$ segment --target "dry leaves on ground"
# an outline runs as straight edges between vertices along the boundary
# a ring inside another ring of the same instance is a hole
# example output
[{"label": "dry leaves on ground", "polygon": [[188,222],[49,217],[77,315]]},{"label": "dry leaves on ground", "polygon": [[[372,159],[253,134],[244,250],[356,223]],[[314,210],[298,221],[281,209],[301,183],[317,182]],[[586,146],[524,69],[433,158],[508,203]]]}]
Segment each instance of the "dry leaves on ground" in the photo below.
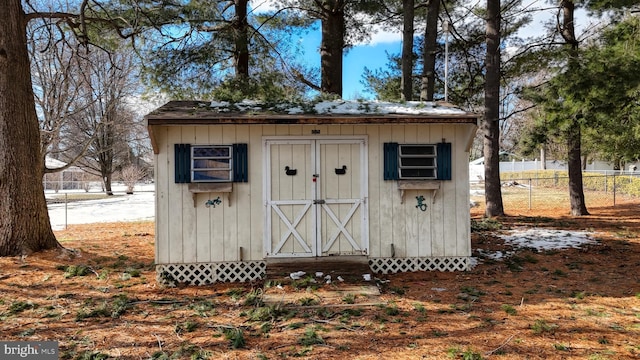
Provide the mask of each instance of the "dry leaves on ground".
[{"label": "dry leaves on ground", "polygon": [[[0,258],[0,312],[2,340],[28,341],[59,340],[61,359],[186,359],[273,359],[298,357],[318,359],[421,359],[428,358],[481,359],[621,359],[640,358],[640,206],[638,201],[615,207],[590,207],[592,215],[579,218],[560,216],[558,209],[537,210],[482,223],[491,229],[472,233],[473,248],[487,251],[514,250],[496,235],[508,229],[519,227],[540,227],[590,231],[598,242],[577,249],[546,251],[520,250],[507,259],[480,258],[480,263],[470,272],[430,272],[378,276],[382,292],[376,297],[350,292],[339,298],[323,296],[342,287],[364,285],[358,282],[324,284],[271,278],[259,283],[163,288],[156,283],[154,268],[154,223],[128,223],[77,225],[56,233],[65,250],[50,251],[21,258]],[[265,287],[279,285],[287,292],[299,294],[294,303],[262,303]],[[472,215],[480,223],[481,208],[477,207]]]}]

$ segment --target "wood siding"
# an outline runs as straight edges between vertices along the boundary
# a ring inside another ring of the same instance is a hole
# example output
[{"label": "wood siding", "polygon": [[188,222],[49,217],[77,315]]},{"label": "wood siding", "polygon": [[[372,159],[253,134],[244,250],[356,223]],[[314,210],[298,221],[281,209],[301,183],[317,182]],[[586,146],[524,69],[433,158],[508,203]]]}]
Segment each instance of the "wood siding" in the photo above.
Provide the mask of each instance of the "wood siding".
[{"label": "wood siding", "polygon": [[[155,126],[153,131],[158,153],[155,158],[156,204],[156,264],[259,260],[263,259],[263,242],[266,229],[264,194],[264,137],[274,136],[313,137],[319,139],[328,136],[353,136],[366,135],[367,147],[368,191],[369,257],[384,257],[471,256],[470,231],[468,156],[467,147],[475,133],[474,124],[405,124],[383,125],[265,125],[254,124],[250,125],[217,125]],[[195,145],[247,143],[249,155],[249,177],[247,183],[233,183],[232,193],[195,193],[195,204],[187,184],[175,184],[174,179],[174,146],[177,142]],[[440,182],[440,189],[406,189],[402,200],[397,181],[383,181],[383,142],[410,143],[438,143],[444,140],[452,144],[452,180]],[[416,207],[418,196],[424,196],[427,209],[423,211]],[[218,198],[223,202],[217,206],[206,207],[205,202]],[[320,134],[312,136],[312,130],[319,130]],[[341,150],[335,156],[348,155]]]}]

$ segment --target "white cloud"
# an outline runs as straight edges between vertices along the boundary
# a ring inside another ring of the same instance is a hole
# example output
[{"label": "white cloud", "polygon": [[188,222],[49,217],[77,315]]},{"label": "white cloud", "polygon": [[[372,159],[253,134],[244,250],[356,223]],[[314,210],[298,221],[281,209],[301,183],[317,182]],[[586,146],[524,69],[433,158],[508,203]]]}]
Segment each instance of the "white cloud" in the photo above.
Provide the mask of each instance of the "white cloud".
[{"label": "white cloud", "polygon": [[250,3],[251,8],[256,12],[267,12],[272,11],[278,9],[278,5],[277,7],[278,2],[273,0],[251,0]]},{"label": "white cloud", "polygon": [[359,43],[355,46],[368,45],[372,46],[383,43],[393,43],[402,41],[402,35],[400,31],[392,31],[381,29],[383,28],[379,26],[375,26],[369,42],[363,43]]}]

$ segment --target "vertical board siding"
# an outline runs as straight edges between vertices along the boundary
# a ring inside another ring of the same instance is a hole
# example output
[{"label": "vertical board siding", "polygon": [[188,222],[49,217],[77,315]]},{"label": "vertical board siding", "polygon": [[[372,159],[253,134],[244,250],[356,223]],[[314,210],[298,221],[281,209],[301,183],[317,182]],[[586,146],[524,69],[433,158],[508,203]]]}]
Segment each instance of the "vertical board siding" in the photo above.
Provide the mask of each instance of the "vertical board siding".
[{"label": "vertical board siding", "polygon": [[[408,253],[407,249],[406,232],[404,204],[401,203],[400,193],[397,187],[397,181],[387,182],[391,196],[389,206],[391,209],[391,218],[383,219],[392,230],[392,240],[390,244],[385,244],[383,239],[381,244],[383,252],[384,256],[406,257]],[[391,125],[392,138],[392,142],[405,143],[407,134],[404,126]],[[391,244],[395,253],[392,254]]]},{"label": "vertical board siding", "polygon": [[[456,256],[457,235],[456,206],[456,193],[457,185],[455,180],[447,180],[442,181],[443,209],[443,222],[442,227],[444,251],[443,256]],[[461,144],[455,140],[456,133],[454,126],[442,126],[442,138],[448,143],[456,142],[456,144]],[[456,179],[457,174],[452,173],[452,178]],[[465,226],[470,226],[470,224],[466,224]],[[468,176],[466,180],[468,183]]]},{"label": "vertical board siding", "polygon": [[[390,257],[394,243],[396,257],[470,256],[469,231],[468,151],[465,146],[475,130],[471,125],[446,125],[438,124],[398,125],[211,125],[175,127],[160,127],[156,132],[160,151],[154,160],[156,169],[156,260],[157,264],[172,263],[259,260],[264,258],[263,248],[265,225],[263,184],[265,179],[263,164],[265,151],[261,140],[266,136],[312,136],[312,130],[320,130],[319,137],[330,135],[367,135],[368,179],[367,200],[362,209],[368,211],[368,228],[361,231],[359,221],[347,224],[348,231],[353,234],[368,231],[370,257]],[[175,144],[188,143],[194,145],[248,143],[248,183],[233,183],[233,191],[230,195],[230,204],[226,193],[198,193],[195,206],[187,184],[175,184]],[[397,181],[385,181],[383,144],[387,142],[408,143],[439,143],[444,139],[452,144],[452,180],[443,181],[432,202],[432,190],[411,190],[405,192],[404,203],[401,202]],[[360,163],[358,146],[340,144],[327,146],[322,155],[327,167],[322,171],[333,175],[322,190],[325,197],[340,198],[360,187],[360,175],[356,164]],[[285,164],[298,169],[298,177],[271,176],[271,192],[292,198],[309,197],[308,179],[300,179],[311,167],[308,150],[297,144],[286,151],[272,151],[272,166]],[[272,216],[271,221],[275,233],[283,234],[287,227]],[[424,195],[428,210],[423,212],[416,208],[416,196]],[[282,210],[292,221],[301,209],[291,206]],[[349,210],[348,206],[336,206],[334,211],[341,221]],[[206,208],[205,201],[219,197],[223,201],[220,206]],[[338,250],[347,250],[350,246],[346,240],[340,238],[335,245]],[[334,169],[347,165],[347,176],[334,176]],[[294,251],[300,246],[293,241],[287,244],[283,251]],[[331,235],[335,230],[335,224],[328,222],[323,230]],[[303,222],[299,230],[307,234],[311,225]],[[266,171],[284,172],[284,168],[273,168]]]},{"label": "vertical board siding", "polygon": [[369,252],[370,256],[378,257],[380,253],[380,245],[381,231],[380,220],[381,216],[380,205],[380,196],[383,185],[383,150],[381,146],[384,142],[380,140],[380,126],[368,126],[366,129],[368,137],[368,168],[369,172],[367,178],[369,182],[367,204],[368,208],[369,240]]},{"label": "vertical board siding", "polygon": [[259,126],[249,126],[248,154],[249,172],[249,180],[248,185],[250,188],[248,197],[249,205],[250,223],[244,222],[243,226],[249,228],[250,232],[250,241],[242,259],[253,259],[255,260],[263,258],[263,241],[264,223],[263,188],[264,177],[263,170],[263,151],[262,142],[263,128]]},{"label": "vertical board siding", "polygon": [[[245,258],[250,251],[251,241],[251,226],[246,226],[252,223],[251,210],[252,206],[251,199],[251,187],[248,182],[239,182],[233,184],[233,203],[227,206],[230,209],[235,209],[235,216],[237,220],[236,225],[237,226],[236,259]],[[249,128],[248,124],[243,126],[237,126],[235,133],[235,138],[234,143],[238,143],[247,144],[247,152],[248,150],[248,143],[250,139]],[[255,163],[260,164],[261,160]],[[254,180],[249,178],[250,182]],[[260,146],[260,142],[256,145]],[[248,157],[244,157],[249,160]]]},{"label": "vertical board siding", "polygon": [[[204,206],[196,206],[196,224],[195,222],[197,247],[196,258],[196,262],[208,262],[212,261],[211,252],[212,243],[210,238],[211,230],[211,212],[216,209]],[[199,145],[206,145],[211,144],[209,137],[209,133],[210,127],[204,127],[202,128],[198,128],[195,134],[195,139],[194,144]],[[196,194],[196,205],[205,204],[210,194],[204,193],[200,194]]]},{"label": "vertical board siding", "polygon": [[[165,209],[166,216],[165,220],[168,224],[168,230],[169,251],[167,263],[183,263],[184,259],[182,254],[183,248],[183,215],[182,206],[184,197],[189,195],[185,184],[177,184],[169,179],[175,179],[175,152],[172,144],[169,148],[168,164],[169,178],[164,180],[168,185],[167,203]],[[168,144],[184,143],[182,136],[182,128],[171,128],[168,132]]]},{"label": "vertical board siding", "polygon": [[[441,183],[441,187],[436,194],[435,200],[431,205],[433,210],[431,220],[432,220],[431,227],[431,252],[432,256],[444,256],[445,250],[444,226],[445,219],[444,214],[446,208],[453,205],[445,201],[445,193],[449,191],[455,191],[455,188],[451,186],[450,182],[442,181]],[[431,127],[429,143],[434,144],[441,142],[444,136],[443,127],[442,125],[435,125]]]},{"label": "vertical board siding", "polygon": [[[456,219],[463,224],[470,224],[470,201],[469,180],[469,167],[467,161],[458,161],[453,164],[454,168],[455,180],[458,188],[467,189],[466,191],[456,191]],[[470,233],[471,231],[470,226],[457,226],[457,254],[460,256],[471,256],[472,253],[470,239]],[[468,141],[474,137],[475,133],[475,129],[468,126],[462,126],[458,125],[456,128],[456,139],[460,142]],[[458,146],[453,148],[454,150],[453,159],[469,159],[469,150],[464,146]]]},{"label": "vertical board siding", "polygon": [[[224,225],[223,232],[224,245],[223,250],[223,257],[224,261],[237,261],[238,257],[238,202],[238,191],[234,190],[229,196],[230,200],[224,199],[221,207]],[[232,144],[236,142],[236,131],[238,127],[233,125],[222,125],[222,144]],[[231,201],[231,207],[228,202]],[[224,197],[226,198],[226,193]]]},{"label": "vertical board siding", "polygon": [[[378,206],[379,214],[377,221],[377,225],[379,228],[379,237],[371,242],[375,244],[375,252],[371,256],[378,257],[391,257],[391,252],[389,244],[394,242],[394,238],[392,224],[394,195],[397,191],[395,181],[380,181],[381,178],[374,179],[370,177],[370,182],[376,182],[380,183],[380,189]],[[377,144],[375,143],[370,144],[370,149],[376,146],[380,147],[383,143],[393,141],[392,134],[392,125],[383,125],[379,127],[379,139]]]},{"label": "vertical board siding", "polygon": [[[419,250],[419,245],[420,236],[418,228],[419,224],[427,220],[424,216],[428,213],[421,211],[415,207],[416,201],[416,196],[418,196],[418,191],[407,191],[404,200],[405,227],[404,256],[416,256]],[[405,125],[405,136],[403,143],[414,144],[419,142],[417,135],[417,125]]]},{"label": "vertical board siding", "polygon": [[168,137],[168,128],[164,127],[156,130],[159,152],[154,158],[154,183],[156,187],[155,216],[156,216],[155,227],[155,254],[156,264],[169,263],[170,260],[169,255],[170,250],[169,235],[168,208],[168,198],[170,179],[172,179],[171,175],[168,170],[173,162],[170,160],[171,154],[170,148],[174,147]]},{"label": "vertical board siding", "polygon": [[[224,217],[224,208],[228,206],[226,196],[226,194],[214,193],[207,193],[199,195],[205,198],[196,204],[199,207],[204,207],[204,203],[209,199],[216,199],[219,195],[223,202],[218,206],[208,208],[209,223],[210,227],[209,231],[210,251],[210,257],[212,262],[220,261],[224,261],[224,232],[226,224]],[[224,144],[224,140],[222,132],[222,126],[208,126],[209,144],[213,145],[218,144]]]},{"label": "vertical board siding", "polygon": [[[182,250],[183,262],[188,263],[193,263],[197,261],[197,257],[196,253],[197,249],[197,243],[196,239],[197,235],[197,226],[196,207],[192,206],[194,204],[192,195],[188,190],[188,186],[180,184],[175,185],[181,185],[182,197],[181,201],[182,207],[182,231],[183,237]],[[194,144],[196,140],[196,135],[197,131],[195,126],[189,126],[182,129],[182,143]]]}]

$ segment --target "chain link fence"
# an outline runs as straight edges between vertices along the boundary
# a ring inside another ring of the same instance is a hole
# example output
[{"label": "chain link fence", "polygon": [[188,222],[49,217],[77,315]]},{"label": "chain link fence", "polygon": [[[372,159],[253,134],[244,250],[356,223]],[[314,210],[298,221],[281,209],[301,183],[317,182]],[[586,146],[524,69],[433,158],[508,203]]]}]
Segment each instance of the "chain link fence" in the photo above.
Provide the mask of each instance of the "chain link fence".
[{"label": "chain link fence", "polygon": [[153,220],[155,209],[155,188],[153,184],[142,183],[135,185],[133,193],[127,193],[127,187],[119,183],[112,185],[113,195],[109,195],[99,186],[93,186],[86,190],[45,190],[45,197],[47,202],[51,224],[54,230],[66,229],[69,224],[81,224],[103,222],[112,222]]},{"label": "chain link fence", "polygon": [[[566,171],[526,171],[522,172],[504,172],[500,173],[502,185],[502,196],[506,211],[513,210],[528,210],[570,207],[569,190],[569,178]],[[590,172],[583,174],[583,188],[587,207],[600,206],[614,206],[636,201],[640,196],[640,173],[605,172],[601,173]],[[471,199],[477,203],[484,203],[484,183],[479,181],[471,182]]]}]

